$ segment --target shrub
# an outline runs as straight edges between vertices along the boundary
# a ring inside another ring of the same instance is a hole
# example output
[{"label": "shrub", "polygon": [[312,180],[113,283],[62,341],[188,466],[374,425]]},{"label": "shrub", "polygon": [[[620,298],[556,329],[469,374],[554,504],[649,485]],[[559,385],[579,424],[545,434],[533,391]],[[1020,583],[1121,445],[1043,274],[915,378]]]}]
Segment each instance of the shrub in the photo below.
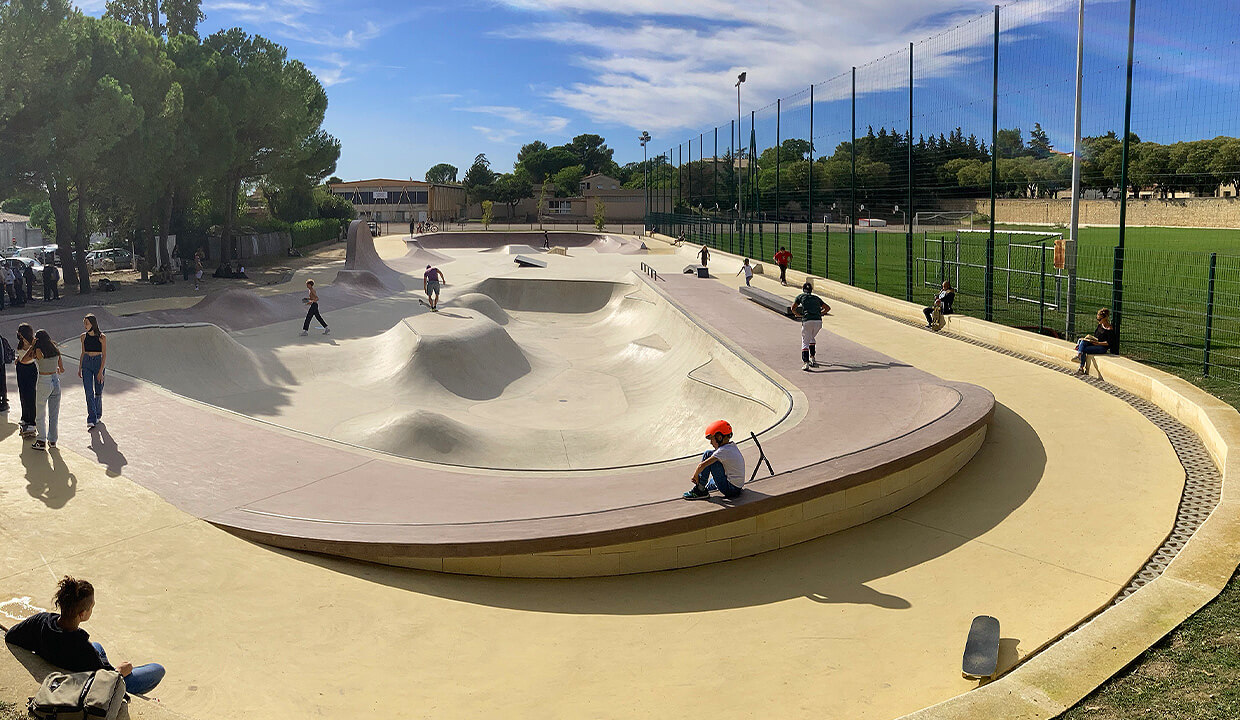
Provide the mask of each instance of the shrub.
[{"label": "shrub", "polygon": [[336,218],[322,218],[310,220],[303,220],[291,224],[292,247],[301,247],[335,240],[340,234],[342,228],[347,221]]}]

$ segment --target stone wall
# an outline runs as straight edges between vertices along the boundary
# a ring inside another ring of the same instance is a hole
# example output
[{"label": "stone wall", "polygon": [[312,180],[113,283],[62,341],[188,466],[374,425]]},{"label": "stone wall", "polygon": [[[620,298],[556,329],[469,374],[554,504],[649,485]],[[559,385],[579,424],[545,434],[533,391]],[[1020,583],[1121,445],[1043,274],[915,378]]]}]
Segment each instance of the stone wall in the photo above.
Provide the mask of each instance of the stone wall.
[{"label": "stone wall", "polygon": [[[1127,222],[1130,226],[1240,228],[1240,199],[1207,197],[1169,200],[1132,198],[1128,199]],[[1069,224],[1071,200],[1067,199],[999,199],[996,203],[996,220],[1000,223],[1065,225]],[[1119,226],[1119,200],[1081,200],[1080,205],[1080,224],[1085,225]],[[989,215],[989,198],[975,199],[943,200],[936,203],[944,211],[971,211]]]}]

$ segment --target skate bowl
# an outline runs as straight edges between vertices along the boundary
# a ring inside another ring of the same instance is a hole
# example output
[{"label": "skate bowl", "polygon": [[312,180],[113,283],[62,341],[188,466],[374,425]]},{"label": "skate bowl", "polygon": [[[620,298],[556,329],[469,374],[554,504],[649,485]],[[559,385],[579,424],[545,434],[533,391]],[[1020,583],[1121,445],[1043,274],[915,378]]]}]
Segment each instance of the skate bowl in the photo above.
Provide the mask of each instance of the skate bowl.
[{"label": "skate bowl", "polygon": [[[423,250],[466,249],[487,249],[495,252],[528,253],[544,246],[544,233],[540,231],[507,232],[443,232],[413,236],[409,242],[417,246],[410,251]],[[562,247],[568,249],[589,249],[600,253],[632,255],[646,252],[646,247],[640,239],[631,236],[585,232],[548,231],[545,236],[552,247]]]}]

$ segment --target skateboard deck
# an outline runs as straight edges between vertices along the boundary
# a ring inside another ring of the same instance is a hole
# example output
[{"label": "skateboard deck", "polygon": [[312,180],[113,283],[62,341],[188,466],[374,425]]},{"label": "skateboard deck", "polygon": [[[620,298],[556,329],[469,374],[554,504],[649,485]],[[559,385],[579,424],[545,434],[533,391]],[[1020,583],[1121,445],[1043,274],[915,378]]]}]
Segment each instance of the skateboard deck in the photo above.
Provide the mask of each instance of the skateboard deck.
[{"label": "skateboard deck", "polygon": [[993,617],[982,615],[973,619],[966,643],[963,657],[962,674],[966,679],[975,680],[991,678],[997,673],[1000,627],[999,621]]}]

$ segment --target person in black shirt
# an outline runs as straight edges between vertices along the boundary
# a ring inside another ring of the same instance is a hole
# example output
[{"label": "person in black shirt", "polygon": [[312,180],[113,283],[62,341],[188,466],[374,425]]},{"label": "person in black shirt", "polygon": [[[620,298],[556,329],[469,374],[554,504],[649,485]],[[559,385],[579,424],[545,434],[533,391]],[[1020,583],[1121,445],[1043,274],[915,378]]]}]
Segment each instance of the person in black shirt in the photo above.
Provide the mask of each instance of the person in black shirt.
[{"label": "person in black shirt", "polygon": [[1097,310],[1097,325],[1092,335],[1088,335],[1078,341],[1076,348],[1078,354],[1075,358],[1079,363],[1078,374],[1087,374],[1088,355],[1115,352],[1115,330],[1109,320],[1109,310],[1105,308]]},{"label": "person in black shirt", "polygon": [[933,316],[936,307],[940,310],[941,315],[948,315],[953,314],[954,294],[954,290],[950,282],[944,281],[941,286],[941,290],[936,296],[932,306],[923,308],[923,312],[927,320],[927,326],[931,329],[935,328]]},{"label": "person in black shirt", "polygon": [[93,587],[90,582],[65,576],[58,584],[54,601],[60,613],[41,612],[13,626],[5,635],[5,642],[33,652],[55,666],[71,672],[82,672],[102,669],[115,670],[123,676],[127,692],[134,694],[145,694],[154,689],[165,675],[165,669],[159,664],[148,664],[136,667],[126,661],[112,667],[101,645],[90,641],[88,633],[80,628],[81,623],[88,621],[92,614],[95,602]]}]

